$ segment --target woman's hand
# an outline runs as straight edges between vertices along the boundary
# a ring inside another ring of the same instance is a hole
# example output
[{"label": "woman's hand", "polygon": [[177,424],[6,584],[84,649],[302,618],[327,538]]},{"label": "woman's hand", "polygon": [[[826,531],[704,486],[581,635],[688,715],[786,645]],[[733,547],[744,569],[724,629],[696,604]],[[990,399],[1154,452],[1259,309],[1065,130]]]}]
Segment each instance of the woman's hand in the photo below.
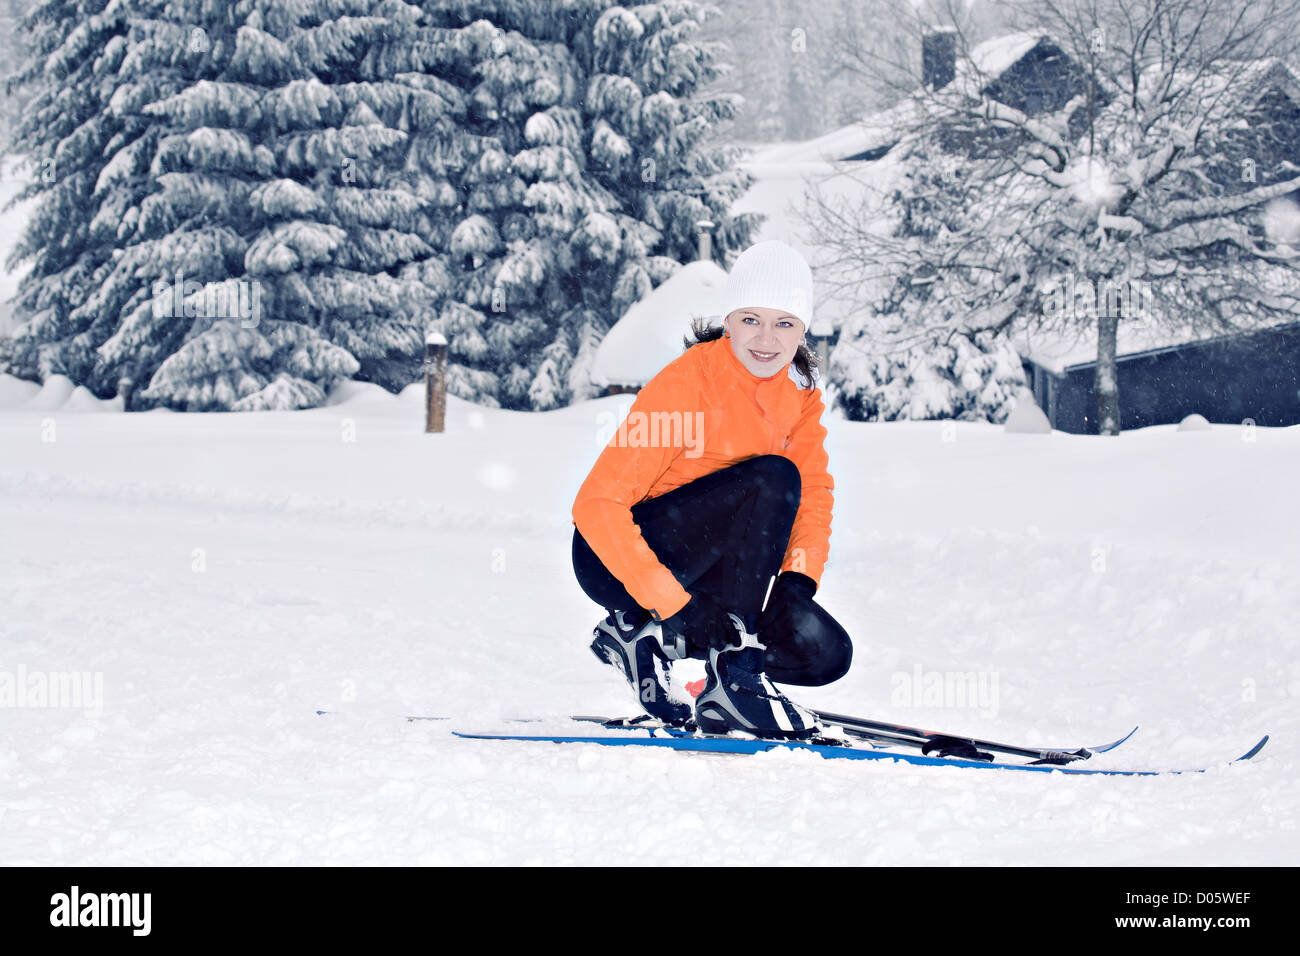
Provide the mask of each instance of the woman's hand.
[{"label": "woman's hand", "polygon": [[690,648],[693,656],[705,657],[710,648],[720,650],[733,646],[740,646],[741,640],[738,630],[726,611],[704,592],[693,593],[689,602],[675,614],[663,620],[663,626],[682,636]]},{"label": "woman's hand", "polygon": [[780,573],[769,597],[768,608],[775,602],[788,600],[791,594],[796,594],[806,599],[811,599],[817,591],[817,583],[811,578],[801,573],[792,571],[785,571]]},{"label": "woman's hand", "polygon": [[779,575],[770,595],[765,609],[756,624],[758,640],[766,646],[777,644],[792,637],[797,631],[801,609],[810,602],[817,589],[817,583],[811,578],[798,572],[786,571]]}]

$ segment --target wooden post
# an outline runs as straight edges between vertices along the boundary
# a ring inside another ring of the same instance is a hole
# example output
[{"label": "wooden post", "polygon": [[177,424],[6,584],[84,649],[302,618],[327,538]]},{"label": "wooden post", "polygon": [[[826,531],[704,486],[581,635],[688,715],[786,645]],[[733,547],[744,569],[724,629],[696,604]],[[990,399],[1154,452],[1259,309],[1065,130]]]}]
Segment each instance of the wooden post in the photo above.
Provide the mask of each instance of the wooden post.
[{"label": "wooden post", "polygon": [[696,225],[698,232],[698,261],[711,261],[711,235],[710,230],[714,227],[715,223],[709,220],[697,220]]},{"label": "wooden post", "polygon": [[426,433],[443,432],[445,427],[446,389],[446,363],[447,345],[445,337],[437,332],[430,332],[426,337],[425,371],[426,383]]}]

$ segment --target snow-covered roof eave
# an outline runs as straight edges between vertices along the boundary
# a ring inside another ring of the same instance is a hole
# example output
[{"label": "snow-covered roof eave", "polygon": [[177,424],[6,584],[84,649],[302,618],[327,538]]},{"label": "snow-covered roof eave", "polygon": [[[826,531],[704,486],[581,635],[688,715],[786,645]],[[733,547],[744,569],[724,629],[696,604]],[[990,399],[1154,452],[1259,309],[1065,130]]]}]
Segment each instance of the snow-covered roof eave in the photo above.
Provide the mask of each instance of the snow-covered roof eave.
[{"label": "snow-covered roof eave", "polygon": [[869,162],[862,160],[850,160],[854,156],[891,146],[898,141],[900,128],[904,125],[908,116],[917,107],[911,96],[892,106],[875,113],[857,122],[849,124],[809,140],[767,144],[755,148],[740,160],[739,165],[746,168],[759,167],[764,169],[826,167],[845,162]]},{"label": "snow-covered roof eave", "polygon": [[1258,75],[1254,78],[1254,95],[1248,99],[1255,101],[1270,89],[1277,89],[1295,104],[1300,107],[1300,78],[1290,66],[1278,57],[1270,57],[1256,63]]},{"label": "snow-covered roof eave", "polygon": [[598,387],[643,385],[683,352],[683,336],[689,335],[692,318],[720,319],[721,299],[727,273],[714,263],[698,260],[684,265],[643,299],[630,307],[608,332],[597,348],[590,375],[591,382]]},{"label": "snow-covered roof eave", "polygon": [[970,50],[969,61],[979,73],[989,80],[996,79],[1009,70],[1042,42],[1052,38],[1046,34],[1037,32],[1018,32],[994,38],[978,44]]},{"label": "snow-covered roof eave", "polygon": [[[1230,332],[1217,332],[1135,327],[1121,323],[1117,345],[1117,361],[1124,362],[1192,346],[1201,346],[1259,332],[1271,331],[1291,326],[1300,327],[1300,322],[1282,317],[1262,323],[1256,328]],[[1021,358],[1057,376],[1062,376],[1096,366],[1096,337],[1090,330],[1073,339],[1066,336],[1053,340],[1040,334],[1036,338],[1024,332],[1013,338],[1012,344]]]},{"label": "snow-covered roof eave", "polygon": [[1029,32],[1019,32],[990,39],[971,48],[967,55],[958,57],[955,64],[955,73],[947,88],[956,90],[966,96],[979,97],[987,87],[997,81],[1043,42],[1056,43],[1048,34]]}]

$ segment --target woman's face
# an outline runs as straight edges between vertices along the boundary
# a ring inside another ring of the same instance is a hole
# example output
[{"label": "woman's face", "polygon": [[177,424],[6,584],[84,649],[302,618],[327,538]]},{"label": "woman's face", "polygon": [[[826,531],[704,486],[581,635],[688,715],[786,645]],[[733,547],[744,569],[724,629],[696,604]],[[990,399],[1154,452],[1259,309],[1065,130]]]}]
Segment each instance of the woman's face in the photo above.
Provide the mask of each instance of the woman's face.
[{"label": "woman's face", "polygon": [[729,334],[733,351],[747,370],[760,377],[770,377],[782,371],[794,357],[804,336],[805,326],[801,320],[784,311],[763,307],[746,307],[731,312],[724,321],[724,327]]}]

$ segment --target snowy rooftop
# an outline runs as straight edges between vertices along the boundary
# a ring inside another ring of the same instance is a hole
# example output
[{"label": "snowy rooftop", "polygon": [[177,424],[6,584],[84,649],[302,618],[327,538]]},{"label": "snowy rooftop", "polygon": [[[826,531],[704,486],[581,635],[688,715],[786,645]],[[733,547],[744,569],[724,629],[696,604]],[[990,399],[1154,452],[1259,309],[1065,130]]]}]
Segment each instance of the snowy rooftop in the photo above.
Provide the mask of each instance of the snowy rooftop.
[{"label": "snowy rooftop", "polygon": [[644,384],[682,353],[684,337],[689,334],[692,319],[698,317],[721,318],[721,298],[727,273],[713,262],[695,261],[683,266],[642,300],[632,306],[610,330],[598,347],[592,369],[591,380],[596,386]]},{"label": "snowy rooftop", "polygon": [[[1055,331],[1021,332],[1012,337],[1012,345],[1021,356],[1054,373],[1061,374],[1074,367],[1094,362],[1097,356],[1097,330],[1093,327],[1082,330],[1077,335]],[[1223,337],[1224,332],[1187,325],[1179,327],[1162,327],[1155,323],[1119,322],[1117,333],[1117,354],[1120,359],[1140,354]],[[1294,319],[1276,318],[1259,321],[1261,328],[1290,324]]]},{"label": "snowy rooftop", "polygon": [[[744,164],[779,170],[782,166],[813,167],[818,164],[843,161],[867,152],[889,146],[898,138],[898,130],[917,107],[911,97],[896,105],[853,123],[806,141],[765,145],[754,153]],[[1014,33],[977,44],[970,52],[969,61],[986,80],[998,77],[1031,51],[1044,37],[1038,34]]]},{"label": "snowy rooftop", "polygon": [[[1036,46],[1041,40],[1046,39],[1042,34],[1032,33],[1012,33],[983,42],[970,49],[969,61],[981,75],[989,79],[996,78],[1013,66]],[[963,64],[959,57],[958,70]]]},{"label": "snowy rooftop", "polygon": [[[848,317],[850,309],[836,299],[819,279],[820,253],[800,215],[808,191],[816,185],[827,200],[860,201],[866,193],[878,191],[889,184],[894,170],[886,157],[851,161],[868,154],[883,153],[899,139],[899,130],[907,127],[910,116],[922,106],[912,97],[860,121],[806,141],[771,144],[758,147],[739,163],[758,181],[732,205],[731,213],[757,212],[766,217],[753,240],[781,239],[800,251],[813,267],[816,301],[812,332],[826,335]],[[978,44],[972,50],[965,70],[986,82],[1006,71],[1037,45],[1043,36],[1030,33],[1014,33]]]}]

